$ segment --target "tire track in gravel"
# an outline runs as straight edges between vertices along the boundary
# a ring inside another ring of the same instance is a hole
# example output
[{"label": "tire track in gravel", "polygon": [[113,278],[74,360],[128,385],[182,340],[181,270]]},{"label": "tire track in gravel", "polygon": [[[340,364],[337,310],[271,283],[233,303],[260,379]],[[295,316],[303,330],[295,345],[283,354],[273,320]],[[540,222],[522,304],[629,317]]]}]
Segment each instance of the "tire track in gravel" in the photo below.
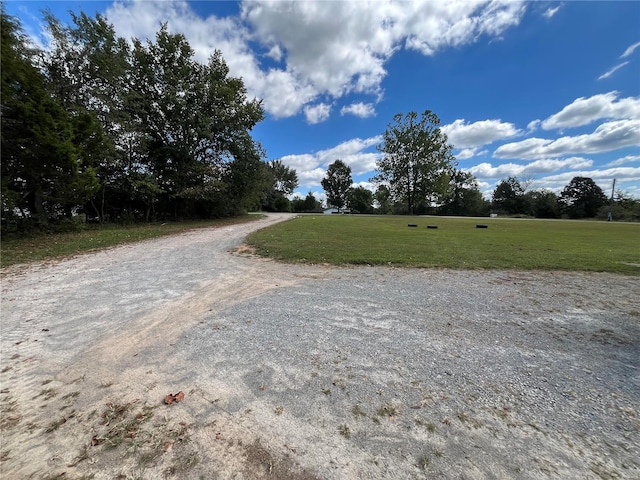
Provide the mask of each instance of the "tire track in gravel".
[{"label": "tire track in gravel", "polygon": [[[273,288],[290,284],[296,279],[274,278],[271,261],[230,254],[250,232],[292,217],[277,214],[252,222],[225,227],[197,230],[174,236],[122,246],[57,262],[5,269],[2,280],[0,347],[0,397],[3,441],[0,447],[0,471],[15,479],[36,475],[70,465],[81,448],[77,441],[83,426],[77,425],[76,435],[51,439],[51,429],[62,421],[66,428],[72,421],[91,423],[77,412],[103,408],[115,394],[124,402],[136,402],[140,393],[140,371],[151,372],[155,365],[178,369],[179,365],[161,365],[181,332],[192,327],[205,315]],[[162,377],[145,377],[146,386],[153,382],[162,384]]]},{"label": "tire track in gravel", "polygon": [[[259,478],[298,479],[387,478],[594,478],[638,478],[640,467],[640,278],[601,274],[549,272],[425,270],[282,265],[262,259],[230,253],[250,231],[286,217],[270,217],[259,223],[193,232],[39,266],[3,278],[0,352],[2,356],[0,474],[10,478],[85,478]],[[161,406],[163,395],[181,389],[187,394],[184,403]]]}]

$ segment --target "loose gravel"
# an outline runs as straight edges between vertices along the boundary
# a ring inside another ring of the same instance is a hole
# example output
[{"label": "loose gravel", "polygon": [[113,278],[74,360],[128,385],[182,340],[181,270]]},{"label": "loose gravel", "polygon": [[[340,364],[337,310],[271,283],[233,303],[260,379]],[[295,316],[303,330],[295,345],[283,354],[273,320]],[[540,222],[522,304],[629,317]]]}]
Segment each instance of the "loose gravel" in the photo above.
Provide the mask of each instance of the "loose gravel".
[{"label": "loose gravel", "polygon": [[[619,275],[551,272],[420,270],[373,267],[346,268],[281,264],[234,252],[249,231],[288,217],[272,216],[257,223],[208,230],[131,245],[5,275],[2,281],[0,403],[2,407],[0,473],[7,478],[43,478],[64,473],[67,479],[92,474],[97,478],[277,478],[313,479],[399,478],[640,479],[640,278]],[[166,407],[161,399],[182,390],[186,395],[184,401]]]}]

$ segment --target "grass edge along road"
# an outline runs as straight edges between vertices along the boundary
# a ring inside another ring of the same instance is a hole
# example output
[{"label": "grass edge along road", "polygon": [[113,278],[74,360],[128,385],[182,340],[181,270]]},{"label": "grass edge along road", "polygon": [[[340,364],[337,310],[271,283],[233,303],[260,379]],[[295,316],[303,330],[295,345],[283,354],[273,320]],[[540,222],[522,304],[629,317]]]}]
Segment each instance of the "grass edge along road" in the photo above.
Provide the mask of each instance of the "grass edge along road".
[{"label": "grass edge along road", "polygon": [[250,214],[239,217],[211,220],[180,222],[122,225],[113,224],[89,226],[82,230],[68,233],[38,234],[26,237],[3,239],[0,243],[0,265],[4,267],[12,265],[65,257],[121,245],[169,235],[181,234],[190,230],[202,228],[220,227],[257,220],[263,215]]},{"label": "grass edge along road", "polygon": [[[262,229],[249,235],[246,242],[256,249],[257,254],[285,262],[322,263],[337,265],[386,265],[393,266],[468,269],[511,269],[534,270],[597,271],[640,275],[640,224],[596,221],[489,218],[418,217],[396,216],[303,215],[289,221]],[[487,225],[487,228],[476,228],[477,224]],[[439,228],[427,229],[428,224]]]}]

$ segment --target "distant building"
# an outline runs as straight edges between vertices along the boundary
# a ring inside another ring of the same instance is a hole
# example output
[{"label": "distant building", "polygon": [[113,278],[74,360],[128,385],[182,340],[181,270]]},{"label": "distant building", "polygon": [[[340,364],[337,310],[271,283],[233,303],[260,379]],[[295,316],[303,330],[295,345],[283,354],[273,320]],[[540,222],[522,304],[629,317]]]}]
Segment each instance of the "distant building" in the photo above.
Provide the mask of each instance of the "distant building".
[{"label": "distant building", "polygon": [[334,207],[323,210],[323,213],[328,215],[333,214],[349,214],[351,213],[350,209],[343,209],[341,210]]}]

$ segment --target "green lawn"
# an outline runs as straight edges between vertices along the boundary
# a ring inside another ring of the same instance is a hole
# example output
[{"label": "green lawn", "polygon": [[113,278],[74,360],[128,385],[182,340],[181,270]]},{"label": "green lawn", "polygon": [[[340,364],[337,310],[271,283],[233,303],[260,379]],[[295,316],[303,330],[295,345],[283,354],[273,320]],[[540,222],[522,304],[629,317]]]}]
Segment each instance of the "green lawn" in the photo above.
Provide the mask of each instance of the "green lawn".
[{"label": "green lawn", "polygon": [[[290,262],[386,265],[417,267],[535,269],[550,270],[606,271],[640,275],[640,267],[628,263],[640,265],[640,224],[591,221],[536,220],[491,218],[482,219],[427,217],[314,215],[297,217],[293,220],[275,225],[252,234],[246,242],[254,246],[259,254]],[[475,228],[478,223],[489,225],[486,229]],[[426,225],[437,225],[439,229],[427,229]],[[409,223],[419,224],[417,228],[408,227]]]},{"label": "green lawn", "polygon": [[41,234],[23,238],[3,238],[0,244],[0,265],[5,266],[32,261],[63,257],[94,250],[110,247],[121,244],[130,243],[162,236],[181,233],[192,229],[221,226],[250,221],[260,218],[260,215],[248,215],[229,219],[167,223],[139,224],[127,226],[109,225],[92,225],[79,232],[51,234]]}]

